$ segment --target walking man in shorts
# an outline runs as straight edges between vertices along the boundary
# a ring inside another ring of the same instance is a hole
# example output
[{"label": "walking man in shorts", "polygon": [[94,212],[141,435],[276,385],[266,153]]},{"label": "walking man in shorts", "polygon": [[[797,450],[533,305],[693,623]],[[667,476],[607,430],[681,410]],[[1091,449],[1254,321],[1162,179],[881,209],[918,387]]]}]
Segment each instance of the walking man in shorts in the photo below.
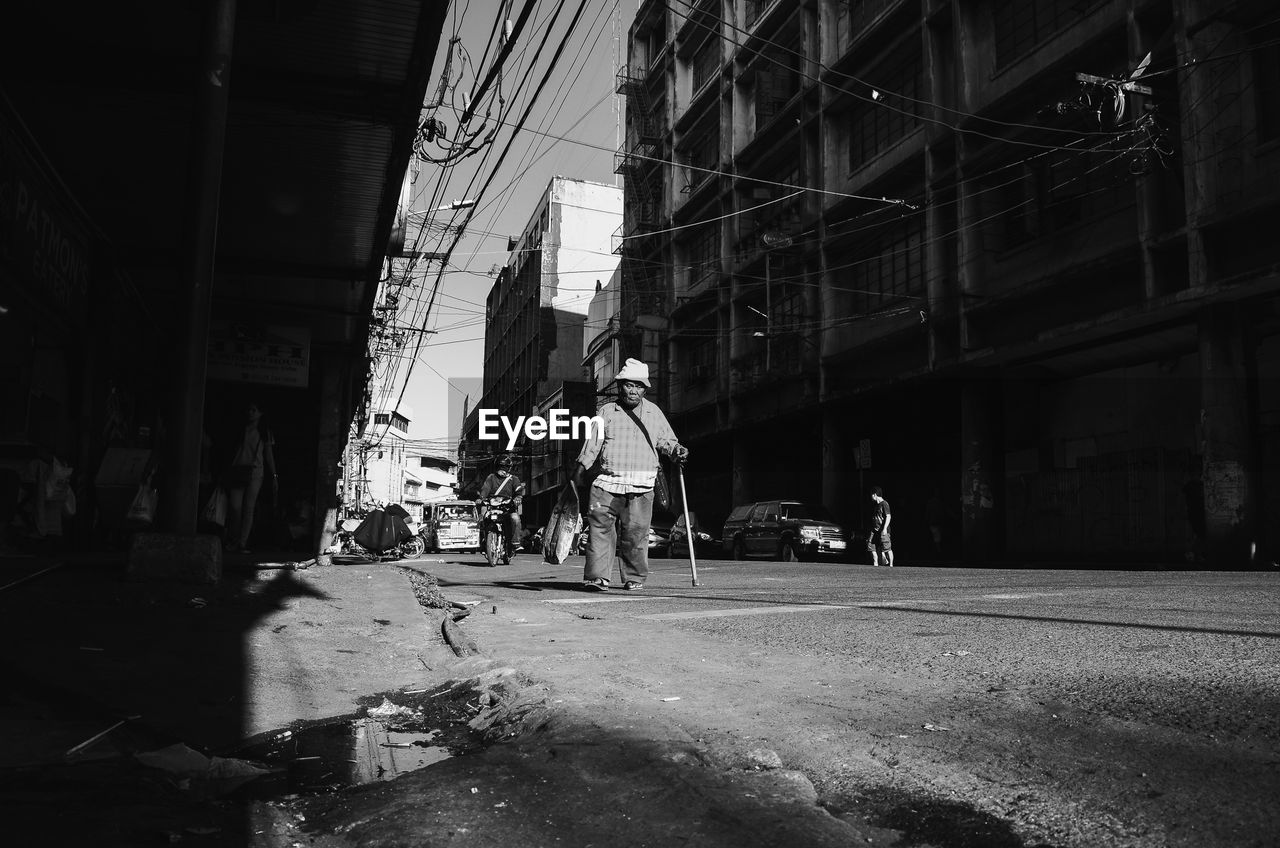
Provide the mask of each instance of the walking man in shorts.
[{"label": "walking man in shorts", "polygon": [[873,565],[893,567],[893,554],[890,535],[891,512],[889,503],[884,499],[882,487],[876,486],[872,488],[871,499],[876,505],[873,512],[872,532],[868,542],[868,548],[873,555]]}]

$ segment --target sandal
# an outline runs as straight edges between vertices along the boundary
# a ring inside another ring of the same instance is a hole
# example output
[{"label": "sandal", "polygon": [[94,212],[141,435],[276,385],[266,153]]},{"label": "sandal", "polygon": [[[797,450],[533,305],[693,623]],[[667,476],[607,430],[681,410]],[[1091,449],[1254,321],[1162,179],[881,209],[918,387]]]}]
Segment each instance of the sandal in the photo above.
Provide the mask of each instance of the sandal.
[{"label": "sandal", "polygon": [[608,590],[610,587],[610,581],[606,578],[595,578],[588,580],[584,580],[583,584],[584,588],[602,591]]},{"label": "sandal", "polygon": [[644,584],[637,581],[628,581],[621,587],[625,590],[632,591],[644,589]]}]

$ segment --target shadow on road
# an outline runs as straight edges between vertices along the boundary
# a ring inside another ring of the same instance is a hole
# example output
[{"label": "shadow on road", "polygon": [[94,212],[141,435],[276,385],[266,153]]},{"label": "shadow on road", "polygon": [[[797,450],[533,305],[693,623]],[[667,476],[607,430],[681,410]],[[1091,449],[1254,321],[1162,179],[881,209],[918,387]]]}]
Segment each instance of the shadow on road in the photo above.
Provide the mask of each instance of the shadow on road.
[{"label": "shadow on road", "polygon": [[1168,632],[1182,632],[1228,636],[1239,636],[1272,639],[1280,639],[1280,633],[1259,631],[1236,630],[1167,624],[1156,624],[1137,622],[1125,622],[1091,619],[990,612],[964,611],[949,609],[915,607],[889,603],[883,604],[861,602],[853,605],[860,608],[899,612],[908,612],[933,616],[968,617],[1027,621],[1163,631]]}]

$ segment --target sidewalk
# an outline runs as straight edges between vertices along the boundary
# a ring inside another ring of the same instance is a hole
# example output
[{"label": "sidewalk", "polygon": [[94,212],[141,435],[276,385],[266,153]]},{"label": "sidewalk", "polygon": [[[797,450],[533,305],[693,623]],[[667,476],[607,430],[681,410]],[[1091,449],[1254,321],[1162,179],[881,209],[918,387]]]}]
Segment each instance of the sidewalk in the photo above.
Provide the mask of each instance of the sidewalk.
[{"label": "sidewalk", "polygon": [[[477,640],[482,654],[459,659],[440,635],[440,615],[417,604],[407,571],[396,563],[318,566],[303,570],[230,570],[218,589],[125,582],[121,562],[77,560],[0,592],[0,629],[7,641],[3,663],[16,694],[3,702],[0,786],[7,798],[7,833],[31,833],[31,845],[140,845],[140,832],[162,844],[241,846],[441,844],[460,840],[476,846],[699,845],[845,845],[856,832],[818,807],[812,785],[800,774],[749,763],[725,764],[670,719],[558,697],[544,685],[502,665],[511,657],[539,672],[523,642],[533,627],[551,627],[553,615],[541,603],[504,604],[497,614],[482,606],[460,624],[465,637]],[[206,754],[233,752],[238,743],[308,721],[354,714],[377,693],[430,689],[478,677],[484,682],[465,704],[473,727],[499,742],[394,780],[334,794],[231,805],[201,797],[133,761],[132,754],[179,742]],[[0,585],[38,571],[52,561],[0,561]],[[442,592],[451,601],[482,598],[481,580],[474,591],[445,577]],[[135,715],[88,746],[70,766],[66,750]],[[426,559],[403,564],[423,574],[458,570]],[[567,651],[591,635],[585,630],[559,648]]]},{"label": "sidewalk", "polygon": [[[0,592],[0,633],[5,639],[4,667],[105,714],[138,715],[137,725],[197,747],[220,748],[300,719],[317,719],[354,712],[357,697],[435,679],[427,665],[436,665],[448,653],[439,634],[407,588],[407,578],[393,563],[335,566],[297,571],[280,568],[253,570],[248,562],[233,563],[220,587],[125,581],[122,561],[65,558],[60,567]],[[59,560],[11,559],[0,562],[1,584],[58,564]]]}]

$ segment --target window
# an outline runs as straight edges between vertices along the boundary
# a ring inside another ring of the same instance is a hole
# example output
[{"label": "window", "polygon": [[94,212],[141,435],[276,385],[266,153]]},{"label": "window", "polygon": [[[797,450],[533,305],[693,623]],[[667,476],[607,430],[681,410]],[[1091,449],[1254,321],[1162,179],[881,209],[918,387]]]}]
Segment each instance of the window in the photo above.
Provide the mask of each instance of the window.
[{"label": "window", "polygon": [[775,117],[800,90],[800,46],[798,42],[782,46],[788,49],[772,48],[766,56],[766,65],[756,74],[755,87],[755,128],[758,132]]},{"label": "window", "polygon": [[851,41],[859,36],[882,14],[898,0],[845,0],[844,4],[848,10],[848,28]]},{"label": "window", "polygon": [[847,282],[854,315],[864,315],[876,312],[901,303],[902,299],[923,293],[925,285],[923,223],[917,218],[886,227],[879,237],[871,239],[862,258],[846,269],[835,269]]},{"label": "window", "polygon": [[750,515],[749,522],[757,522],[763,520],[767,505],[762,503],[755,506]]},{"label": "window", "polygon": [[765,505],[764,513],[761,519],[764,522],[775,522],[778,520],[779,508],[779,504],[775,503],[772,503]]},{"label": "window", "polygon": [[1267,142],[1280,138],[1280,42],[1280,21],[1261,28],[1254,35],[1253,63],[1255,79],[1257,126],[1258,142]]},{"label": "window", "polygon": [[796,520],[812,520],[834,522],[829,512],[822,505],[811,505],[799,503],[789,503],[782,506],[784,518],[788,518]]},{"label": "window", "polygon": [[598,389],[604,389],[609,382],[611,382],[615,373],[613,344],[611,340],[598,352],[593,364],[593,375]]},{"label": "window", "polygon": [[693,344],[688,350],[687,357],[687,370],[685,374],[686,385],[695,385],[710,381],[716,372],[718,342],[714,337]]},{"label": "window", "polygon": [[720,39],[714,35],[705,40],[694,54],[691,62],[692,76],[692,90],[695,95],[703,89],[714,78],[720,67]]},{"label": "window", "polygon": [[721,250],[721,231],[719,222],[713,222],[699,227],[687,245],[687,255],[689,267],[689,290],[693,289],[720,270]]},{"label": "window", "polygon": [[999,181],[983,194],[994,208],[987,229],[989,247],[998,252],[1010,250],[1064,228],[1101,217],[1133,201],[1129,180],[1117,177],[1116,167],[1104,167],[1097,157],[1072,154],[1052,160],[1039,159],[1021,165],[1017,170],[1002,169],[996,174]]},{"label": "window", "polygon": [[714,176],[713,172],[719,169],[719,151],[720,144],[719,127],[718,122],[714,127],[695,137],[686,148],[686,156],[690,169],[688,177],[688,184],[691,189],[698,187],[706,180]]},{"label": "window", "polygon": [[385,413],[377,413],[374,417],[374,425],[390,425],[390,415]]},{"label": "window", "polygon": [[1017,60],[1037,45],[1076,22],[1083,19],[1090,8],[1095,4],[1095,0],[995,0],[992,6],[992,15],[995,37],[996,67],[1002,68]]},{"label": "window", "polygon": [[850,112],[849,129],[849,164],[851,173],[859,169],[919,127],[921,123],[919,114],[923,83],[921,54],[917,44],[914,49],[903,49],[895,51],[894,55],[868,75],[868,79],[887,93],[876,100],[859,99]]}]

